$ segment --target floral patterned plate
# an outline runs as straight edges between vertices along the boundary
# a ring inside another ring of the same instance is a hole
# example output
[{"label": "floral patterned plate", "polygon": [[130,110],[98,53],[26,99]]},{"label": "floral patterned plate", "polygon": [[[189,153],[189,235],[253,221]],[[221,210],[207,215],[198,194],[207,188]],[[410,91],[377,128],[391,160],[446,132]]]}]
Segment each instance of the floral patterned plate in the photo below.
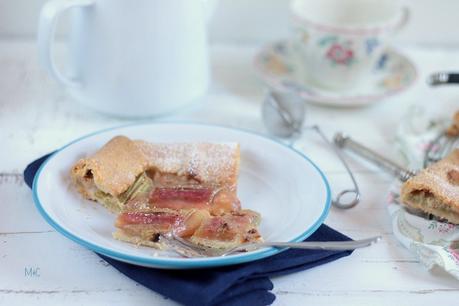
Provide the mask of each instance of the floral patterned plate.
[{"label": "floral patterned plate", "polygon": [[414,65],[408,58],[393,50],[389,50],[383,54],[378,63],[364,83],[348,91],[331,91],[311,85],[306,74],[301,71],[301,67],[297,60],[293,49],[290,42],[286,41],[281,41],[269,45],[261,50],[255,57],[255,71],[266,84],[276,90],[285,91],[295,91],[308,102],[323,105],[345,107],[355,107],[368,105],[377,101],[405,90],[417,80],[417,71]]},{"label": "floral patterned plate", "polygon": [[[399,204],[400,182],[396,181],[390,188],[387,207],[391,217],[393,233],[398,240],[419,259],[420,263],[430,269],[436,266],[459,279],[459,225],[424,219],[411,213]],[[408,169],[418,169],[422,167],[424,155],[430,141],[440,133],[449,124],[449,120],[442,116],[434,117],[432,111],[424,109],[418,106],[413,106],[403,118],[397,132],[396,145],[399,151],[406,160]]]},{"label": "floral patterned plate", "polygon": [[394,234],[401,244],[413,253],[426,268],[431,269],[437,266],[459,280],[459,226],[434,220],[426,220],[407,211],[399,202],[399,197],[400,183],[396,182],[392,187],[389,193],[388,202],[388,208],[392,221],[392,228]]}]

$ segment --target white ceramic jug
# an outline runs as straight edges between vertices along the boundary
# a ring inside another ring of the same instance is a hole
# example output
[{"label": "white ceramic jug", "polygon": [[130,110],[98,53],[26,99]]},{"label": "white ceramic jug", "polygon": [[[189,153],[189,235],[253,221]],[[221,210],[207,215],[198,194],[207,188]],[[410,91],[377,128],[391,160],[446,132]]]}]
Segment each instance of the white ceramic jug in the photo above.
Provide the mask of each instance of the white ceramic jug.
[{"label": "white ceramic jug", "polygon": [[[98,111],[119,116],[132,117],[154,116],[170,112],[203,96],[209,86],[209,60],[207,47],[206,20],[208,15],[205,0],[54,0],[45,4],[41,12],[38,34],[38,46],[40,59],[47,71],[79,101]],[[65,73],[59,71],[53,59],[52,46],[57,22],[60,15],[67,10],[72,10],[72,30],[70,34],[70,70]]]}]

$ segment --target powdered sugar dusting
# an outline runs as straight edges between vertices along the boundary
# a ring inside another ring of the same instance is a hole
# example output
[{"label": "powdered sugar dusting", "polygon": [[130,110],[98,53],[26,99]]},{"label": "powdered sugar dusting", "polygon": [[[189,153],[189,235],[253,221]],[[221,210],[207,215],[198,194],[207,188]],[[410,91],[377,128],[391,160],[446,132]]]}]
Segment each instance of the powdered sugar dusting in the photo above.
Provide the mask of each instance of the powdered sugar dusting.
[{"label": "powdered sugar dusting", "polygon": [[459,187],[452,185],[444,175],[440,175],[432,173],[429,174],[431,175],[426,176],[426,180],[428,181],[428,185],[431,186],[437,186],[438,188],[437,193],[448,199],[452,199],[456,204],[459,208],[459,203],[457,203],[456,199],[459,199]]},{"label": "powdered sugar dusting", "polygon": [[153,167],[164,173],[175,173],[179,175],[187,175],[196,178],[205,183],[208,182],[222,184],[233,184],[237,178],[239,159],[239,145],[236,143],[173,143],[167,144],[163,143],[157,144],[148,143],[143,141],[136,141],[136,143],[145,156],[148,162],[148,167]]}]

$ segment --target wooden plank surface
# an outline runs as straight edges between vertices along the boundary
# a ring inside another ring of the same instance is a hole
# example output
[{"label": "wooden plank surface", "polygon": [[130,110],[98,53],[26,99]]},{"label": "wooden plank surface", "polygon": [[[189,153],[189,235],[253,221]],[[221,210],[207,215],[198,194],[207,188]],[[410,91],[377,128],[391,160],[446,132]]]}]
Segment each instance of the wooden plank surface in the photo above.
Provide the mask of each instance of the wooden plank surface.
[{"label": "wooden plank surface", "polygon": [[[22,180],[22,171],[28,162],[65,144],[75,138],[98,129],[127,123],[132,121],[109,118],[79,106],[42,71],[37,63],[34,42],[3,39],[0,43],[0,138],[2,142],[0,155],[0,305],[78,305],[87,304],[110,305],[174,305],[173,301],[167,300],[123,276],[91,252],[73,243],[54,231],[40,216],[34,207],[30,191]],[[459,282],[439,271],[427,271],[409,251],[400,246],[392,234],[390,220],[384,204],[386,193],[392,181],[390,177],[356,158],[348,157],[362,190],[362,203],[354,209],[345,211],[332,208],[325,223],[354,238],[361,238],[378,234],[384,236],[382,242],[370,248],[355,251],[353,255],[323,266],[292,275],[274,278],[277,305],[386,305],[391,304],[418,305],[454,303],[459,290]],[[422,82],[428,73],[459,65],[459,53],[455,50],[406,47],[404,51],[420,64],[420,80],[410,91],[368,108],[343,110],[308,106],[308,123],[319,123],[330,137],[335,131],[341,130],[390,157],[400,160],[393,146],[395,130],[409,107],[415,104],[428,108],[433,113],[446,114],[459,105],[459,90],[452,87],[432,90]],[[251,65],[257,46],[213,46],[212,53],[214,81],[209,95],[198,104],[164,120],[217,123],[265,133],[260,116],[260,104],[265,90],[255,76]],[[296,144],[325,170],[334,192],[348,187],[350,182],[341,165],[322,142],[313,134],[307,133]],[[62,45],[57,50],[62,53]]]}]

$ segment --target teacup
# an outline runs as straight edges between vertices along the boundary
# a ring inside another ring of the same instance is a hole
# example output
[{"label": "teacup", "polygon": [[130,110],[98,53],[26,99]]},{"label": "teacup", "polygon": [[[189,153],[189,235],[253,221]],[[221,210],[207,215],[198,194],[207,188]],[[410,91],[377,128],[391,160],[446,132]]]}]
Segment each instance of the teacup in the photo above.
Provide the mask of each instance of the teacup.
[{"label": "teacup", "polygon": [[408,10],[402,7],[397,0],[292,0],[291,8],[293,27],[293,45],[304,75],[308,82],[321,87],[333,90],[340,90],[351,89],[360,83],[374,68],[396,32],[406,24],[408,17]]}]

